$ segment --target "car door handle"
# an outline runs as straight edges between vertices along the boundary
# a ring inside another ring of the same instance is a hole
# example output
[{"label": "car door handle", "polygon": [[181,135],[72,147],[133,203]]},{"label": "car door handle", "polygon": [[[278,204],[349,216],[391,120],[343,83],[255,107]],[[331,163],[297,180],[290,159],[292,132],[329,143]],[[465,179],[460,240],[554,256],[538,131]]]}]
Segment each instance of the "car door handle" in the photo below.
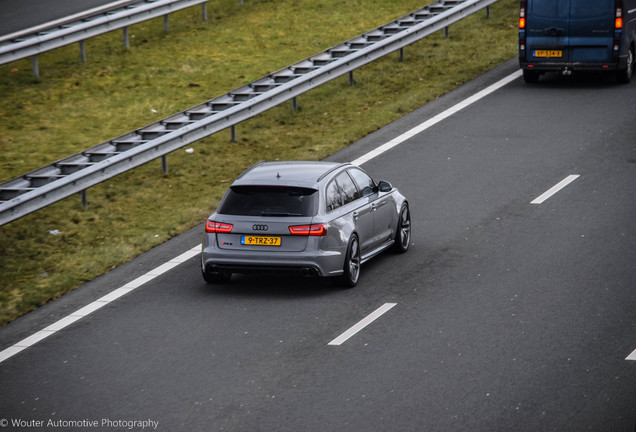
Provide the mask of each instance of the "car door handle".
[{"label": "car door handle", "polygon": [[353,212],[353,219],[357,221],[359,217],[359,213],[357,212]]},{"label": "car door handle", "polygon": [[546,34],[550,36],[559,36],[565,33],[565,29],[564,28],[550,27],[544,29],[545,34]]}]

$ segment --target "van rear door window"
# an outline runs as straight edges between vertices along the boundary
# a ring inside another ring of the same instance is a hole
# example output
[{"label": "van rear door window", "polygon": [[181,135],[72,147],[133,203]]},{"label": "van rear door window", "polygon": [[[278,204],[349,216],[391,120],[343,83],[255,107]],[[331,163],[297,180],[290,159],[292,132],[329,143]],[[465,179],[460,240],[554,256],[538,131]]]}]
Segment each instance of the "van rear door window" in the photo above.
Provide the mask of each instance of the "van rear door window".
[{"label": "van rear door window", "polygon": [[570,5],[570,1],[542,0],[535,0],[530,3],[530,13],[535,16],[539,17],[560,18],[565,18],[568,16]]},{"label": "van rear door window", "polygon": [[597,0],[593,1],[587,0],[571,0],[571,17],[576,18],[598,18],[607,16],[608,14],[612,14],[614,10],[613,5],[614,0]]}]

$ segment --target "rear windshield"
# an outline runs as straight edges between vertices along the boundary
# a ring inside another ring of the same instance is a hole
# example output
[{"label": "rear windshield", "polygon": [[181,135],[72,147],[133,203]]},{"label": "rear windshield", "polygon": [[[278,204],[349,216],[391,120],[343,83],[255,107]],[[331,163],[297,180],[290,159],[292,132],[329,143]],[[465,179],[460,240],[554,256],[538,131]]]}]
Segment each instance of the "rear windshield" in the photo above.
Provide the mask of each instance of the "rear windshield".
[{"label": "rear windshield", "polygon": [[554,0],[535,0],[530,3],[531,6],[530,9],[531,14],[542,17],[549,17],[554,18],[561,17],[567,17],[568,12],[567,9],[567,5],[562,2],[558,2]]},{"label": "rear windshield", "polygon": [[602,18],[614,14],[613,0],[598,0],[594,1],[586,0],[572,0],[571,7],[571,17],[580,18]]},{"label": "rear windshield", "polygon": [[613,0],[575,0],[567,1],[545,0],[535,0],[530,3],[530,11],[534,16],[549,18],[601,18],[607,16],[608,13],[614,13],[613,6]]},{"label": "rear windshield", "polygon": [[228,192],[218,209],[216,213],[223,214],[249,216],[315,216],[317,212],[319,195],[315,189],[295,187],[251,186],[232,186]]}]

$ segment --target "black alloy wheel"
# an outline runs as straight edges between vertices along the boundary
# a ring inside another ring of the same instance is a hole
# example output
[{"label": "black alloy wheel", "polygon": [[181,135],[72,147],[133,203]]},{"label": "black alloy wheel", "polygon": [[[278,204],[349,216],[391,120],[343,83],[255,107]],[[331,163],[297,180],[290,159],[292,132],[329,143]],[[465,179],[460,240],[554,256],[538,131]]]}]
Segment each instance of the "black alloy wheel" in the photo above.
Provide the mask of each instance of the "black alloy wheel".
[{"label": "black alloy wheel", "polygon": [[352,288],[356,286],[358,282],[360,273],[361,260],[359,243],[357,235],[353,234],[350,240],[344,262],[344,272],[339,281],[342,286],[348,288]]},{"label": "black alloy wheel", "polygon": [[408,204],[405,203],[402,207],[399,217],[395,238],[394,250],[399,253],[405,253],[409,249],[411,238],[411,225],[410,210]]}]

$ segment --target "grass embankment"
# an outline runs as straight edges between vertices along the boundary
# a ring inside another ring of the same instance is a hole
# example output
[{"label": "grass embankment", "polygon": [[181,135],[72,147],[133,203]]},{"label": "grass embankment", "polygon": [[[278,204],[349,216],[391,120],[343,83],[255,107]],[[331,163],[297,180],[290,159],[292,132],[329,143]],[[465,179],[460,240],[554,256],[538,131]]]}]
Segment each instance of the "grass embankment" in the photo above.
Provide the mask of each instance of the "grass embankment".
[{"label": "grass embankment", "polygon": [[[452,26],[447,40],[441,31],[405,49],[404,62],[394,53],[355,72],[356,86],[350,87],[346,75],[299,97],[300,110],[294,113],[288,103],[237,126],[238,143],[231,143],[228,130],[195,143],[193,154],[180,150],[168,156],[169,174],[163,175],[158,160],[88,190],[89,208],[83,209],[79,197],[72,197],[0,228],[0,326],[205,220],[229,184],[242,170],[261,159],[319,160],[515,55],[517,0],[501,0],[491,7],[491,19],[482,11]],[[248,1],[241,7],[233,0],[217,0],[208,2],[208,21],[203,22],[198,6],[170,15],[170,33],[164,33],[161,18],[130,27],[131,49],[125,50],[120,30],[86,41],[88,63],[80,64],[77,44],[39,55],[41,79],[33,78],[30,59],[0,66],[0,181],[7,180],[195,105],[222,94],[415,10],[428,3],[420,0],[308,0]]]}]

